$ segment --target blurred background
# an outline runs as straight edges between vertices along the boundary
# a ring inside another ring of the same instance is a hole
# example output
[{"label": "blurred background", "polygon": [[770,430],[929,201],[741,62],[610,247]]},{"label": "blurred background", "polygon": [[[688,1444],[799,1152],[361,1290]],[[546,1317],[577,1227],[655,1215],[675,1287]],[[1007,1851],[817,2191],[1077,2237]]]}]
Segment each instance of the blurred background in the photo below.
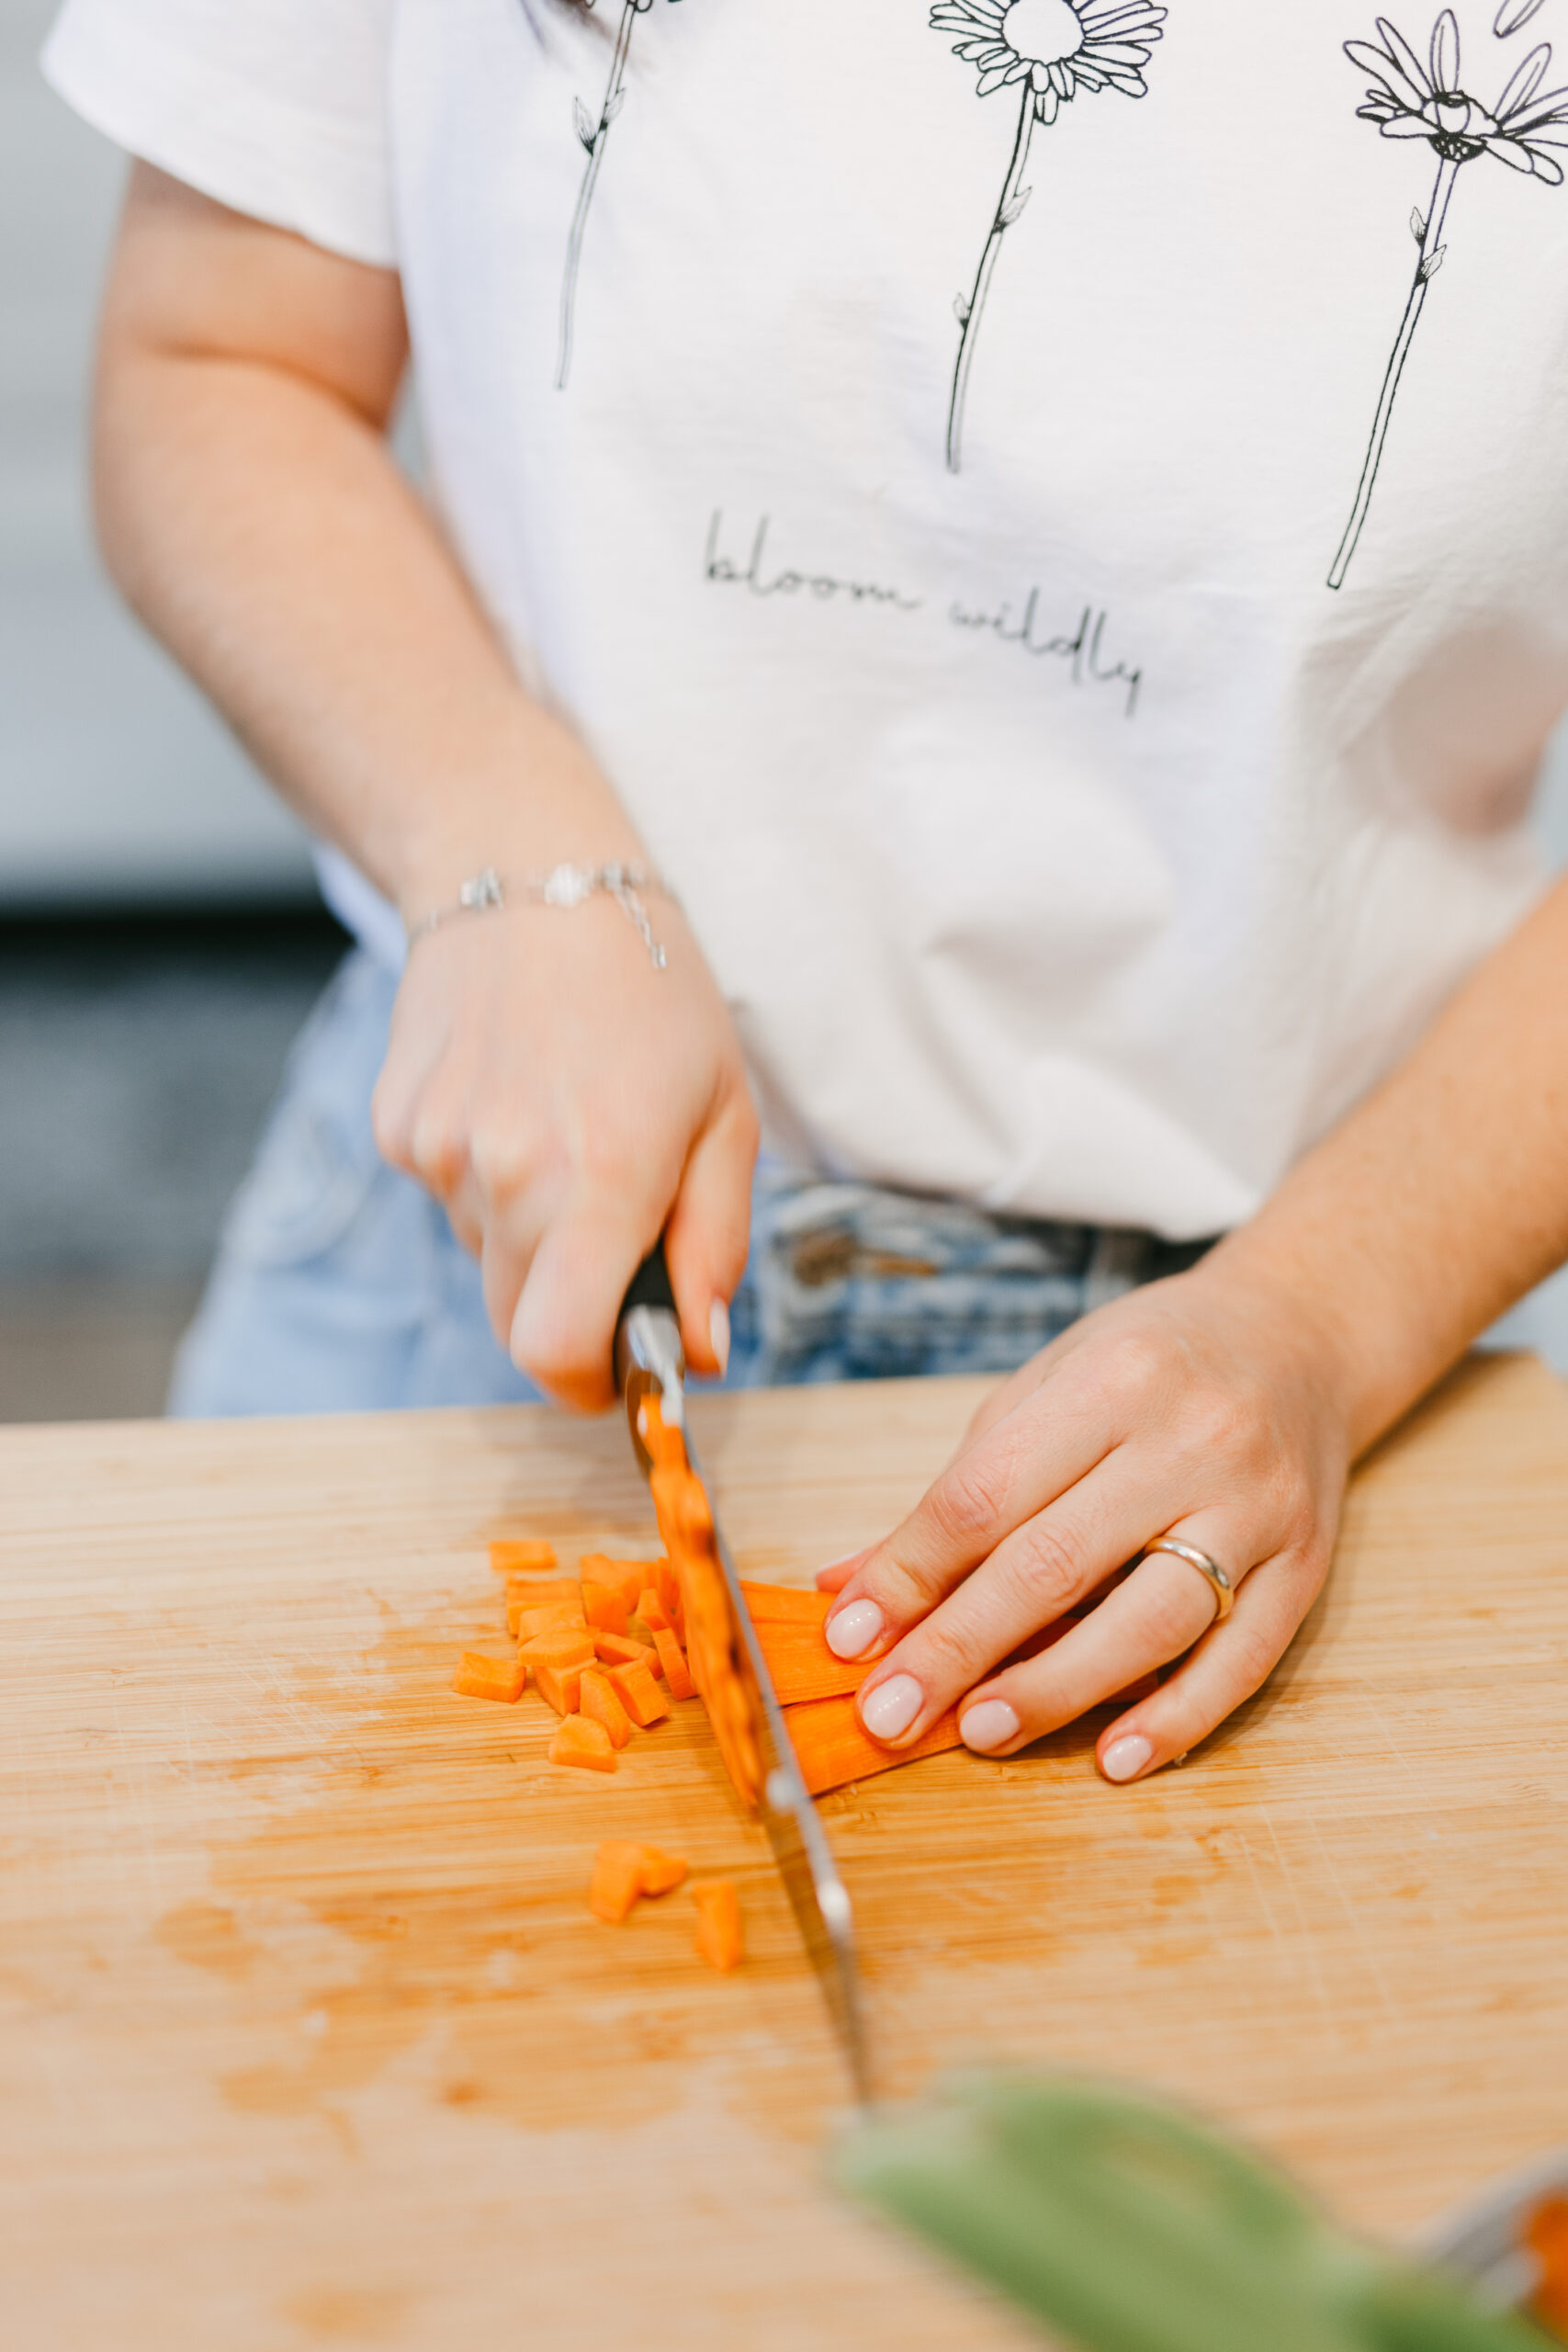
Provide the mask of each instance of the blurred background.
[{"label": "blurred background", "polygon": [[[123,176],[123,161],[46,90],[36,65],[55,0],[5,0],[0,11],[0,1421],[114,1418],[160,1410],[173,1354],[295,1034],[344,944],[315,893],[305,838],[199,699],[118,605],[94,555],[84,464],[94,317]],[[1499,1329],[1498,1338],[1538,1346],[1568,1372],[1568,1276],[1562,1276]],[[1555,861],[1568,865],[1568,737],[1551,759],[1540,820]]]}]

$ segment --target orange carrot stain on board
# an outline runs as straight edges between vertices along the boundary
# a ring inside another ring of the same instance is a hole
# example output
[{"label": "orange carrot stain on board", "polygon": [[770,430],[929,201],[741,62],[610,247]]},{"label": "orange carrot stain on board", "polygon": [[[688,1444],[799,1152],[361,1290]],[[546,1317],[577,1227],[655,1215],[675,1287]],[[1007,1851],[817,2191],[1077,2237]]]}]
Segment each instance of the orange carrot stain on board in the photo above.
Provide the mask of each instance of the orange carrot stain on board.
[{"label": "orange carrot stain on board", "polygon": [[256,1947],[242,1936],[231,1911],[197,1900],[165,1913],[153,1928],[154,1939],[181,1960],[197,1968],[232,1980],[248,1977],[258,1956]]},{"label": "orange carrot stain on board", "polygon": [[[254,2117],[339,2119],[338,2102],[428,2044],[414,2071],[434,2104],[536,2130],[636,2124],[681,2108],[719,2037],[748,2045],[748,2063],[716,2070],[723,2096],[747,2104],[761,2073],[773,2120],[815,2126],[835,2086],[801,2055],[822,2043],[822,2066],[836,2064],[820,2026],[820,1996],[800,1968],[797,1932],[767,1861],[766,1839],[739,1814],[711,1736],[694,1703],[632,1742],[615,1781],[569,1775],[545,1760],[557,1720],[533,1695],[511,1708],[456,1697],[448,1687],[454,1653],[490,1632],[495,1594],[482,1588],[415,1623],[386,1619],[371,1649],[301,1678],[321,1731],[307,1795],[291,1791],[276,1816],[210,1856],[215,1904],[171,1915],[161,1939],[186,1962],[229,1974],[240,2032],[220,2090],[231,2109]],[[607,1928],[588,1915],[585,1893],[594,1849],[604,1836],[656,1838],[691,1855],[705,1874],[742,1877],[758,1918],[757,1958],[721,1988],[694,1954],[690,1917]],[[301,1926],[334,1931],[331,1958]],[[218,1923],[243,1919],[254,1945]]]},{"label": "orange carrot stain on board", "polygon": [[309,2336],[321,2342],[383,2342],[397,2333],[407,2312],[409,2296],[392,2290],[322,2286],[290,2296],[280,2307],[282,2316]]}]

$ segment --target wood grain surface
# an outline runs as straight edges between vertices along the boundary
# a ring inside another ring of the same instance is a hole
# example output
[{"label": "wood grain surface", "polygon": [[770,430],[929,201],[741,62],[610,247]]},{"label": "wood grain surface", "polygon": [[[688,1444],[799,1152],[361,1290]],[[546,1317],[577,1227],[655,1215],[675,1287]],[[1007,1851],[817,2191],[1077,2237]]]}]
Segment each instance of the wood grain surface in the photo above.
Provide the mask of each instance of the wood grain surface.
[{"label": "wood grain surface", "polygon": [[[318,2346],[454,2352],[610,2345],[738,2352],[897,2346],[904,2352],[1001,2352],[1032,2340],[1011,2318],[824,2190],[820,2154],[844,2094],[840,2065],[760,1833],[739,1819],[705,1727],[692,1712],[635,1745],[613,1781],[548,1767],[544,1710],[457,1700],[446,1688],[458,1648],[496,1644],[491,1534],[548,1533],[564,1554],[643,1544],[652,1525],[621,1430],[531,1412],[220,1427],[134,1426],[0,1433],[0,2326],[15,2352],[307,2352]],[[1568,2132],[1568,1396],[1531,1361],[1470,1363],[1359,1477],[1329,1593],[1270,1686],[1182,1770],[1123,1792],[1095,1777],[1086,1726],[1003,1765],[944,1756],[829,1798],[822,1808],[858,1906],[875,2027],[894,2088],[978,2054],[1110,2070],[1186,2095],[1276,2152],[1354,2224],[1393,2234]],[[699,1409],[706,1466],[745,1573],[792,1579],[885,1530],[938,1465],[980,1392],[969,1383],[740,1396]],[[683,1896],[608,1929],[582,1900],[592,1848],[606,1834],[650,1838],[740,1882],[753,1957],[728,1980],[696,1960]]]}]

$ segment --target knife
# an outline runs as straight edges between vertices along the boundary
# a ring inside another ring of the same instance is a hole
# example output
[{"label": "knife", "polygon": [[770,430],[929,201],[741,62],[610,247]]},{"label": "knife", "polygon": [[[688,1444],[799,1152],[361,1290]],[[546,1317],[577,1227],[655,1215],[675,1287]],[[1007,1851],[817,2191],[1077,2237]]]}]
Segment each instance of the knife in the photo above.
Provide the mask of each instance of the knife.
[{"label": "knife", "polygon": [[[856,2098],[863,2108],[871,2105],[871,2070],[851,1901],[791,1745],[783,1713],[718,1520],[713,1516],[715,1542],[750,1732],[761,1764],[759,1804],[737,1784],[747,1808],[760,1813],[809,1956],[844,2051]],[[672,1291],[661,1243],[634,1277],[618,1318],[615,1351],[615,1376],[625,1402],[634,1448],[645,1476],[654,1467],[639,1420],[647,1399],[656,1396],[665,1426],[682,1430],[692,1473],[706,1486],[685,1420],[685,1363]]]}]

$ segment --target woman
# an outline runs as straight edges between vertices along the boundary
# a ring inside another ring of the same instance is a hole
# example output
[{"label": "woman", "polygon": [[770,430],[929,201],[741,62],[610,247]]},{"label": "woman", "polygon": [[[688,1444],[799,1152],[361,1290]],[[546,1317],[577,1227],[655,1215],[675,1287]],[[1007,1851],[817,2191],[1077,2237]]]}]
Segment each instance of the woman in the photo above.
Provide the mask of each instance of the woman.
[{"label": "woman", "polygon": [[[834,1648],[879,1660],[861,1703],[876,1737],[905,1745],[955,1700],[969,1745],[1002,1756],[1170,1661],[1185,1662],[1099,1739],[1106,1776],[1131,1781],[1188,1751],[1264,1680],[1325,1577],[1348,1466],[1498,1314],[1568,1253],[1568,891],[1544,892],[1522,829],[1540,747],[1568,696],[1568,444],[1559,427],[1568,107],[1542,36],[1565,0],[1482,0],[1395,27],[1207,0],[626,0],[592,15],[542,0],[257,0],[239,17],[186,0],[69,0],[49,55],[57,85],[138,157],[105,314],[96,439],[99,525],[118,581],[321,836],[364,943],[309,1039],[185,1363],[186,1408],[471,1397],[525,1375],[580,1408],[607,1402],[612,1321],[630,1272],[662,1230],[693,1364],[752,1376],[1016,1365],[912,1517],[873,1553],[832,1569]],[[385,441],[412,341],[442,525],[404,485]],[[1100,1603],[1045,1655],[1006,1665],[1029,1634],[1096,1594]],[[769,1150],[744,1285],[758,1111]]]}]

